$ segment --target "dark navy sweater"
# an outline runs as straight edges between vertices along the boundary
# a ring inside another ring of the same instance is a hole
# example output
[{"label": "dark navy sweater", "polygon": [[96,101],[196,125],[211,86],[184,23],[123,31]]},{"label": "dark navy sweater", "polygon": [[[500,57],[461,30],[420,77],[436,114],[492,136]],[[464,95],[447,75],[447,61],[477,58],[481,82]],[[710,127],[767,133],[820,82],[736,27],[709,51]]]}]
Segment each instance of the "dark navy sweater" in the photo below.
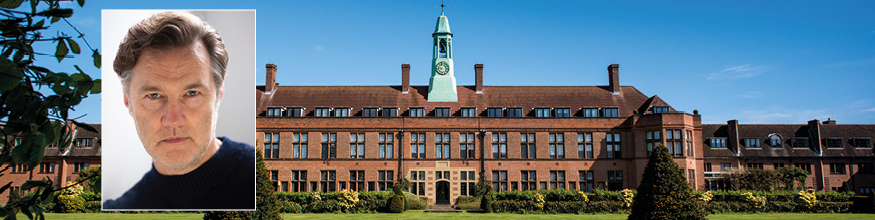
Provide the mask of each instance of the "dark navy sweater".
[{"label": "dark navy sweater", "polygon": [[228,210],[255,209],[255,150],[253,146],[231,140],[226,137],[220,137],[223,143],[218,151],[207,161],[196,169],[186,174],[173,176],[165,176],[158,173],[153,164],[152,168],[139,182],[117,199],[113,200],[107,200],[103,205],[103,209],[134,209],[138,210],[149,209],[178,210],[182,209],[213,210],[221,209]]}]

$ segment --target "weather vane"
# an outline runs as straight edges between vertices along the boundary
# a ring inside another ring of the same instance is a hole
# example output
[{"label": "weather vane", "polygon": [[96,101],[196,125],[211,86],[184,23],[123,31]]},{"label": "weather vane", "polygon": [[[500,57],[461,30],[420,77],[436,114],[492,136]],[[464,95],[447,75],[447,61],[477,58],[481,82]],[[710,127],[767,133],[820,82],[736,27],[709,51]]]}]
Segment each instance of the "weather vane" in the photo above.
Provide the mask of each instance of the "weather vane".
[{"label": "weather vane", "polygon": [[448,4],[444,4],[443,1],[443,0],[441,1],[441,5],[436,5],[436,7],[441,7],[442,13],[444,12],[444,7],[448,7],[449,6]]}]

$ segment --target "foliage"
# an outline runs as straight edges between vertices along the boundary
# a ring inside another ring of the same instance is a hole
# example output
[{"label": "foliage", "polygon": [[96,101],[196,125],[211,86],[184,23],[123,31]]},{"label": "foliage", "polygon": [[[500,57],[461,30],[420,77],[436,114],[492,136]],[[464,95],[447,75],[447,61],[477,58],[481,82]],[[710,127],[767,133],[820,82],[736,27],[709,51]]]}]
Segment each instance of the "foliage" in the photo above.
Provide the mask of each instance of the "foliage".
[{"label": "foliage", "polygon": [[633,203],[634,199],[634,194],[632,190],[628,189],[625,189],[621,191],[621,192],[623,196],[623,201],[625,205],[626,208],[630,208]]},{"label": "foliage", "polygon": [[[72,142],[71,137],[74,125],[96,133],[98,132],[94,127],[68,119],[69,111],[90,94],[101,93],[101,79],[93,80],[75,64],[76,73],[55,72],[37,64],[38,56],[48,55],[54,57],[60,63],[64,58],[73,57],[69,53],[80,54],[81,48],[75,39],[60,31],[50,30],[51,26],[62,19],[69,25],[65,20],[73,15],[73,10],[69,8],[62,8],[58,0],[33,0],[24,5],[22,0],[8,0],[0,2],[0,10],[3,17],[0,21],[0,45],[2,49],[0,64],[0,121],[3,125],[0,131],[0,146],[15,146],[0,148],[0,164],[7,164],[4,170],[19,165],[25,165],[27,171],[32,171],[42,161],[46,147],[53,143],[59,143],[57,148],[62,151],[68,148]],[[8,217],[13,217],[20,211],[30,218],[43,218],[44,206],[53,202],[55,193],[51,180],[30,180],[23,183],[20,190],[36,192],[23,197],[14,191],[0,213]],[[46,42],[57,43],[54,53],[36,52],[33,47]],[[95,67],[100,68],[100,54],[97,49],[91,49],[80,33],[78,37],[88,45],[91,50]],[[10,189],[12,181],[0,187],[0,195]],[[44,86],[51,89],[51,93],[44,94],[38,90]],[[14,145],[13,138],[21,138],[20,144]],[[78,5],[82,7],[85,0],[80,0]],[[57,34],[50,37],[42,32]],[[65,201],[71,201],[75,199],[65,197]]]},{"label": "foliage", "polygon": [[414,194],[407,192],[404,193],[405,210],[423,210],[428,209],[428,202],[427,198],[424,199]]},{"label": "foliage", "polygon": [[[802,208],[795,202],[772,201],[767,203],[764,207],[758,208],[755,204],[746,202],[736,202],[712,201],[712,202],[705,204],[705,209],[710,211],[710,213],[722,213],[745,212],[777,212],[784,213],[803,212],[807,210]],[[825,213],[845,213],[851,211],[852,202],[819,202],[808,212]]]},{"label": "foliage", "polygon": [[760,210],[766,207],[767,199],[763,196],[754,196],[752,192],[748,192],[743,194],[745,197],[745,201],[756,209]]},{"label": "foliage", "polygon": [[90,201],[86,200],[84,204],[84,211],[87,213],[92,213],[101,212],[101,201]]},{"label": "foliage", "polygon": [[99,186],[99,181],[100,181],[99,177],[101,173],[101,166],[93,166],[88,168],[78,171],[78,177],[74,180],[77,182],[82,182],[84,187],[84,192],[101,192],[100,188],[94,186]]},{"label": "foliage", "polygon": [[401,178],[395,184],[394,188],[398,188],[402,190],[402,191],[409,192],[409,189],[411,185],[411,182],[406,178]]},{"label": "foliage", "polygon": [[797,184],[800,187],[805,185],[806,180],[808,177],[807,171],[797,167],[792,167],[786,166],[788,167],[782,167],[777,169],[778,175],[778,181],[780,189],[791,190],[795,189]]},{"label": "foliage", "polygon": [[302,213],[302,208],[299,204],[289,201],[284,200],[280,200],[278,203],[282,206],[281,211],[281,212],[286,213]]},{"label": "foliage", "polygon": [[84,199],[80,197],[75,195],[70,195],[65,193],[58,195],[58,201],[54,207],[56,212],[67,213],[73,213],[80,212],[84,211],[85,201]]},{"label": "foliage", "polygon": [[699,197],[699,199],[706,203],[711,201],[713,199],[713,195],[711,191],[706,191],[708,192],[702,193]]},{"label": "foliage", "polygon": [[492,190],[492,185],[491,181],[486,179],[482,178],[482,174],[481,177],[478,181],[475,186],[475,192],[477,197],[481,197],[481,196],[489,194]]},{"label": "foliage", "polygon": [[490,213],[494,212],[493,207],[493,198],[491,195],[487,194],[483,196],[483,197],[481,200],[480,207],[482,211],[486,213]]},{"label": "foliage", "polygon": [[682,172],[664,145],[661,144],[654,147],[648,163],[644,171],[642,179],[631,207],[631,213],[628,218],[631,219],[704,219],[706,214],[700,203],[692,194],[692,190]]},{"label": "foliage", "polygon": [[341,191],[341,193],[342,197],[340,197],[339,204],[348,210],[349,209],[353,207],[359,202],[358,193],[355,191],[347,189],[345,189]]},{"label": "foliage", "polygon": [[310,193],[309,201],[312,202],[321,201],[322,199],[319,191],[314,191]]},{"label": "foliage", "polygon": [[544,207],[544,203],[545,203],[544,197],[537,193],[534,196],[533,200],[534,206],[538,208],[538,209],[542,209]]},{"label": "foliage", "polygon": [[730,187],[734,190],[745,190],[768,191],[779,188],[777,179],[778,175],[778,172],[773,170],[753,169],[737,169],[722,177],[730,183]]},{"label": "foliage", "polygon": [[620,213],[626,210],[623,203],[619,201],[593,201],[589,202],[579,201],[545,201],[543,208],[537,209],[534,201],[512,200],[497,200],[492,203],[494,211],[504,213],[518,213],[523,214],[546,213],[554,214],[563,213]]},{"label": "foliage", "polygon": [[809,189],[807,190],[799,191],[798,194],[799,196],[797,201],[801,206],[807,210],[811,209],[815,206],[817,202],[817,198],[813,189]]},{"label": "foliage", "polygon": [[405,206],[404,199],[405,198],[399,195],[393,195],[389,201],[388,210],[389,212],[396,213],[400,213],[404,212]]},{"label": "foliage", "polygon": [[588,196],[582,191],[578,191],[579,196],[580,194],[580,199],[578,200],[585,202],[583,203],[589,202]]},{"label": "foliage", "polygon": [[261,151],[256,151],[256,182],[257,186],[256,193],[256,211],[205,211],[203,219],[282,219],[283,214],[279,211],[282,207],[274,193],[274,186],[269,176],[269,172],[266,168]]}]

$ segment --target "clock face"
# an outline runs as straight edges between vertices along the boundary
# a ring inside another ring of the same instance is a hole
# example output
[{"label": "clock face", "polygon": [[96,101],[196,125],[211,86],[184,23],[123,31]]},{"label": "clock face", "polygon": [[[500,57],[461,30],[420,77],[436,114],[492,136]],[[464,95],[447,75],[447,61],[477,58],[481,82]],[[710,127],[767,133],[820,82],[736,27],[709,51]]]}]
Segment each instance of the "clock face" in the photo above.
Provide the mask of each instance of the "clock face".
[{"label": "clock face", "polygon": [[449,66],[446,62],[440,61],[442,62],[437,63],[435,68],[438,74],[443,75],[447,74],[449,70]]}]

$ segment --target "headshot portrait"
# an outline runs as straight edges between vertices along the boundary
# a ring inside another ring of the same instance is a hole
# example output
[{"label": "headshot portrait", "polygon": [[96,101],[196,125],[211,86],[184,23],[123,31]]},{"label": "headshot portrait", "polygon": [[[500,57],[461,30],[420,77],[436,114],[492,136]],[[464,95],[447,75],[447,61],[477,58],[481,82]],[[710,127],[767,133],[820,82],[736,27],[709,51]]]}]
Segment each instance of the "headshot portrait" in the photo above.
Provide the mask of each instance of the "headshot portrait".
[{"label": "headshot portrait", "polygon": [[102,188],[103,210],[229,210],[249,211],[255,210],[255,111],[254,107],[255,47],[255,10],[164,11],[160,10],[102,10],[102,60],[103,96]]}]

